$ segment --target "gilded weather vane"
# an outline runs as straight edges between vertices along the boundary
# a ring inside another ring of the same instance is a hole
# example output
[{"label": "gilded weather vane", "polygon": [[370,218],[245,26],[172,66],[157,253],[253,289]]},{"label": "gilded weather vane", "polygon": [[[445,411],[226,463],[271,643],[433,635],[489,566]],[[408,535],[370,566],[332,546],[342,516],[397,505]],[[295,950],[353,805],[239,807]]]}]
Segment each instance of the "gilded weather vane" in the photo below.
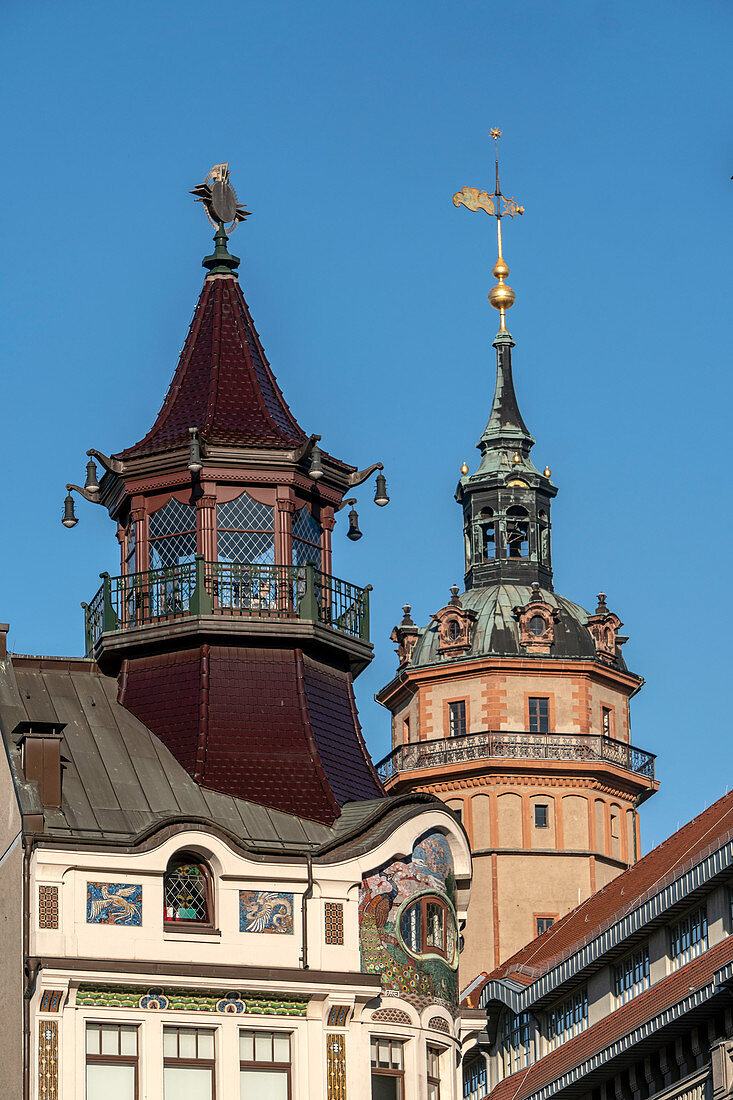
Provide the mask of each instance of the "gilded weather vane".
[{"label": "gilded weather vane", "polygon": [[245,220],[249,213],[244,206],[239,204],[236,192],[229,181],[229,164],[227,162],[212,167],[202,184],[198,185],[191,192],[203,205],[208,218],[216,228],[223,227],[229,235],[235,228],[239,222]]},{"label": "gilded weather vane", "polygon": [[506,331],[505,314],[515,301],[515,293],[504,281],[509,273],[509,268],[503,257],[502,246],[501,219],[505,216],[513,217],[524,213],[524,207],[518,205],[514,199],[503,195],[499,182],[498,140],[501,135],[501,130],[491,128],[490,135],[495,141],[495,190],[492,197],[487,191],[466,187],[453,195],[453,203],[456,207],[463,205],[471,211],[483,210],[497,219],[498,258],[493,270],[493,275],[498,281],[488,294],[490,304],[500,312],[500,331]]}]

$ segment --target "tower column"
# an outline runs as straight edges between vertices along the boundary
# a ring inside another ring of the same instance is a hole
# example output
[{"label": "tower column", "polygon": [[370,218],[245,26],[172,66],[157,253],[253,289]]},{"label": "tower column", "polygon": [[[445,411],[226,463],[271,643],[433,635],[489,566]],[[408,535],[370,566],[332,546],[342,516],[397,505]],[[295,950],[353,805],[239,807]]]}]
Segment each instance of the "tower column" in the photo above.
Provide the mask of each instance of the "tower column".
[{"label": "tower column", "polygon": [[324,508],[322,514],[321,520],[322,530],[322,571],[327,574],[331,574],[332,570],[332,562],[331,539],[332,532],[335,526],[335,518],[333,508]]},{"label": "tower column", "polygon": [[292,519],[295,509],[295,500],[288,498],[284,499],[278,498],[276,504],[275,563],[279,565],[291,565],[293,560],[292,547]]},{"label": "tower column", "polygon": [[202,554],[207,561],[217,561],[216,516],[217,497],[211,493],[206,493],[196,501],[197,517],[197,552]]}]

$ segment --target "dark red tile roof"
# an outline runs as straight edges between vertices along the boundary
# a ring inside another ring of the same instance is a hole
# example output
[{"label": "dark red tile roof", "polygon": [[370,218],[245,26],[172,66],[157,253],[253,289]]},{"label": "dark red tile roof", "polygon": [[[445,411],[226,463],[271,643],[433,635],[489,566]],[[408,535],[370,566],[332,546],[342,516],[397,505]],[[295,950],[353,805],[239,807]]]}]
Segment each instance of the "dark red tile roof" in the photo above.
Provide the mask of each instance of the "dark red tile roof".
[{"label": "dark red tile roof", "polygon": [[727,937],[722,942],[660,981],[583,1032],[546,1055],[527,1069],[514,1074],[498,1084],[491,1094],[492,1100],[523,1100],[633,1031],[638,1027],[684,999],[693,991],[710,982],[715,972],[733,959],[733,937]]},{"label": "dark red tile roof", "polygon": [[142,440],[113,457],[124,459],[160,453],[186,445],[189,440],[189,427],[197,427],[204,442],[216,445],[289,449],[303,442],[306,436],[289,410],[266,358],[236,276],[210,276],[205,280],[178,366],[155,424]]},{"label": "dark red tile roof", "polygon": [[[556,923],[545,933],[531,942],[489,974],[486,981],[509,977],[522,984],[529,985],[556,965],[586,941],[596,936],[625,912],[636,907],[644,894],[653,894],[684,871],[685,867],[698,861],[710,850],[720,845],[733,828],[733,791],[721,798],[648,853],[635,864]],[[479,988],[471,991],[471,999],[474,1004],[480,992]]]},{"label": "dark red tile roof", "polygon": [[350,676],[321,666],[297,650],[251,649],[213,645],[128,660],[122,670],[119,701],[153,732],[201,786],[315,821],[332,824],[345,801],[359,801],[382,797],[384,793],[365,747],[358,724]]}]

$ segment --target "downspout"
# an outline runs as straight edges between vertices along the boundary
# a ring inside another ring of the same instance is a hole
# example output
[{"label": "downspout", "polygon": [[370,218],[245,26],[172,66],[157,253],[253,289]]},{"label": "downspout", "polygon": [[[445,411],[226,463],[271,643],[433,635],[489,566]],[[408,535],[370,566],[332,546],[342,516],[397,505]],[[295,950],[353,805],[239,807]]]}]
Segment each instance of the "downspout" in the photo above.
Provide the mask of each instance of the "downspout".
[{"label": "downspout", "polygon": [[23,966],[25,981],[23,996],[23,1094],[24,1100],[30,1100],[31,1025],[31,1000],[34,994],[38,969],[37,961],[30,959],[30,866],[33,842],[31,838],[24,836],[23,877],[23,923],[22,930],[23,952]]},{"label": "downspout", "polygon": [[308,877],[308,885],[302,897],[302,910],[301,914],[302,926],[302,948],[300,960],[302,964],[302,969],[309,969],[308,958],[308,941],[307,902],[313,897],[313,878],[312,855],[306,854],[306,862]]}]

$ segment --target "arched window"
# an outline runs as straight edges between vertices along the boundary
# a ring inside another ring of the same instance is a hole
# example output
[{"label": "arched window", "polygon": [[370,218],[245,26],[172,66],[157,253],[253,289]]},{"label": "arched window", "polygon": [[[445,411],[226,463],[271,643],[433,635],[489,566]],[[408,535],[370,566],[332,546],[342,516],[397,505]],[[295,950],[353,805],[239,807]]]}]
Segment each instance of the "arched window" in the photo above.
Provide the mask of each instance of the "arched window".
[{"label": "arched window", "polygon": [[292,527],[293,564],[297,566],[303,566],[312,561],[317,569],[321,570],[321,531],[317,522],[307,507],[304,506],[294,514]]},{"label": "arched window", "polygon": [[494,514],[491,508],[487,507],[482,509],[479,516],[480,548],[481,560],[486,561],[494,560],[496,556],[496,539]]},{"label": "arched window", "polygon": [[274,563],[274,507],[254,500],[246,491],[232,501],[217,505],[217,554],[219,562],[268,565]]},{"label": "arched window", "polygon": [[150,569],[163,569],[194,560],[196,552],[196,508],[192,505],[185,504],[172,497],[164,506],[149,517],[149,543]]},{"label": "arched window", "polygon": [[197,856],[191,853],[178,853],[169,861],[164,878],[164,919],[165,923],[208,925],[212,924],[212,896],[210,871],[205,863]]},{"label": "arched window", "polygon": [[452,964],[455,953],[456,937],[455,921],[449,907],[438,897],[427,895],[421,895],[403,908],[399,921],[400,935],[405,946],[410,953],[417,956],[436,954],[445,958]]},{"label": "arched window", "polygon": [[527,558],[529,554],[529,515],[525,508],[514,506],[507,509],[506,537],[507,542],[506,555],[510,558]]},{"label": "arched window", "polygon": [[451,619],[448,624],[447,631],[448,640],[452,642],[456,642],[461,638],[462,631],[460,623],[455,619]]}]

